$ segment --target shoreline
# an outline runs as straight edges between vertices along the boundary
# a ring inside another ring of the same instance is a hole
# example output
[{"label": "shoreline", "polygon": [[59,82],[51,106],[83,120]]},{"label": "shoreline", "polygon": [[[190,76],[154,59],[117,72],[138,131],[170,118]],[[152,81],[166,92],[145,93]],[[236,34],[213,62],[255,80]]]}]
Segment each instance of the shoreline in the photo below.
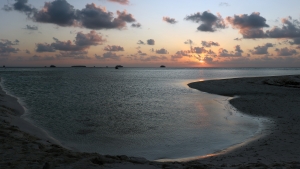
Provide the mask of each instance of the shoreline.
[{"label": "shoreline", "polygon": [[[161,168],[164,166],[169,166],[169,168],[186,168],[195,166],[199,167],[208,168],[220,167],[225,168],[237,168],[243,166],[295,166],[300,167],[300,158],[298,155],[300,152],[300,148],[297,148],[297,143],[300,138],[300,132],[297,131],[300,127],[297,123],[300,119],[300,115],[297,114],[300,103],[300,76],[281,76],[241,78],[203,81],[188,84],[189,87],[205,92],[215,94],[226,96],[238,96],[229,101],[231,105],[241,112],[247,114],[258,117],[267,117],[275,120],[275,125],[269,135],[250,142],[245,145],[240,145],[232,151],[210,156],[200,159],[196,157],[193,161],[179,162],[157,162],[135,157],[102,155],[95,153],[83,153],[70,150],[58,145],[59,143],[49,141],[46,133],[37,136],[34,128],[27,128],[30,123],[20,117],[22,110],[16,105],[17,99],[8,95],[0,88],[0,107],[1,133],[0,137],[1,143],[1,156],[0,167],[12,168],[26,166],[31,166],[27,168],[41,168],[48,166],[55,168],[81,168],[79,166],[84,166],[90,168],[122,168],[127,169],[136,167],[145,168]],[[299,86],[294,86],[278,83],[278,81],[286,82],[287,77],[295,81],[299,80]],[[9,135],[9,142],[5,139],[7,134]],[[281,112],[288,109],[288,113]],[[9,154],[12,152],[16,155]]]}]

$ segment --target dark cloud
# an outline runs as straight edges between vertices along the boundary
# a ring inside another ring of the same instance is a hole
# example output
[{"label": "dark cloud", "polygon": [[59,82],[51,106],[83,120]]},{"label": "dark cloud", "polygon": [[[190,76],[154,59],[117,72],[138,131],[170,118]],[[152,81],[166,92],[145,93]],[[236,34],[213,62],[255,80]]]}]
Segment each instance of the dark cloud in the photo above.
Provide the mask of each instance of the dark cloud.
[{"label": "dark cloud", "polygon": [[192,51],[193,52],[199,54],[205,53],[208,51],[203,47],[194,47]]},{"label": "dark cloud", "polygon": [[187,44],[192,45],[193,43],[193,41],[189,39],[185,41],[184,44]]},{"label": "dark cloud", "polygon": [[250,50],[251,54],[256,55],[270,54],[268,52],[268,48],[271,47],[273,47],[273,44],[271,43],[266,43],[266,44],[262,46],[258,46],[253,49],[255,50]]},{"label": "dark cloud", "polygon": [[266,24],[266,20],[265,18],[260,16],[260,13],[257,12],[253,12],[253,13],[249,15],[247,14],[240,15],[236,15],[233,17],[226,17],[226,20],[235,28],[241,29],[245,29],[258,28],[268,27],[270,26]]},{"label": "dark cloud", "polygon": [[288,42],[292,45],[299,45],[300,43],[300,38],[293,38],[292,40],[294,41],[290,42]]},{"label": "dark cloud", "polygon": [[225,23],[222,17],[218,13],[218,16],[215,15],[207,11],[206,11],[202,13],[202,14],[198,12],[198,13],[193,14],[186,17],[185,20],[190,20],[197,23],[201,22],[201,24],[197,29],[200,31],[210,32],[214,32],[218,29],[224,29],[225,27]]},{"label": "dark cloud", "polygon": [[164,48],[154,51],[158,54],[168,54],[169,52],[165,49]]},{"label": "dark cloud", "polygon": [[43,8],[43,10],[38,11],[34,16],[35,21],[40,22],[47,23],[51,23],[56,24],[62,26],[71,26],[75,25],[75,23],[79,18],[77,9],[76,11],[73,6],[69,4],[66,0],[56,0],[51,2],[46,2]]},{"label": "dark cloud", "polygon": [[296,38],[300,37],[300,28],[299,23],[300,21],[296,20],[294,20],[290,17],[288,18],[283,18],[281,21],[283,25],[281,26],[283,27],[273,27],[271,30],[267,30],[266,32],[266,36],[269,38]]},{"label": "dark cloud", "polygon": [[78,32],[74,42],[76,43],[74,44],[70,41],[63,42],[58,40],[59,39],[54,38],[55,42],[55,43],[50,44],[57,50],[68,51],[73,51],[84,50],[92,46],[102,45],[104,41],[105,43],[107,39],[103,39],[101,35],[98,34],[94,31],[90,31],[90,33],[85,34],[81,32]]},{"label": "dark cloud", "polygon": [[117,55],[116,53],[110,52],[106,52],[108,53],[104,53],[103,56],[102,56],[95,54],[95,58],[101,60],[108,60],[106,59],[115,60],[120,60],[120,57],[123,55]]},{"label": "dark cloud", "polygon": [[43,43],[40,43],[36,44],[36,52],[41,52],[39,53],[44,52],[55,52],[55,48],[52,46],[50,45],[52,44]]},{"label": "dark cloud", "polygon": [[16,53],[20,50],[17,48],[12,47],[15,45],[17,45],[19,44],[19,42],[20,41],[16,40],[13,42],[9,40],[5,39],[1,39],[0,44],[0,56],[8,56],[13,53]]},{"label": "dark cloud", "polygon": [[226,17],[226,20],[235,28],[239,29],[239,31],[243,36],[245,38],[261,38],[265,37],[265,35],[262,28],[267,27],[270,25],[266,24],[266,19],[263,17],[261,17],[259,12],[253,12],[253,13],[249,15],[247,14],[239,15],[235,15],[232,17]]},{"label": "dark cloud", "polygon": [[38,30],[38,26],[32,25],[33,26],[29,25],[28,26],[27,24],[25,29],[30,30]]},{"label": "dark cloud", "polygon": [[140,60],[143,61],[149,62],[150,60],[150,62],[153,61],[161,61],[169,59],[165,56],[150,56],[148,57],[141,57]]},{"label": "dark cloud", "polygon": [[80,12],[81,23],[84,27],[92,29],[111,29],[116,28],[120,29],[126,26],[126,22],[134,22],[135,20],[131,14],[127,14],[127,12],[126,11],[122,12],[118,11],[117,12],[118,17],[116,18],[113,17],[113,13],[112,12],[108,12],[103,8],[98,7],[94,4],[93,3],[91,4],[87,4],[85,8],[82,10]]},{"label": "dark cloud", "polygon": [[203,47],[207,47],[216,46],[220,46],[218,42],[208,41],[202,41],[201,43]]},{"label": "dark cloud", "polygon": [[81,47],[83,48],[87,48],[91,46],[93,46],[102,45],[105,41],[106,43],[106,39],[105,39],[95,31],[90,31],[90,33],[85,34],[81,32],[78,32],[76,37],[75,42],[76,45]]},{"label": "dark cloud", "polygon": [[233,48],[235,48],[235,50],[230,52],[228,50],[221,48],[219,50],[219,57],[241,57],[243,52],[243,50],[241,50],[240,45],[237,45]]},{"label": "dark cloud", "polygon": [[173,18],[167,17],[163,17],[163,21],[168,22],[166,23],[174,24],[178,22]]},{"label": "dark cloud", "polygon": [[147,42],[148,45],[155,45],[155,41],[152,39],[148,39]]},{"label": "dark cloud", "polygon": [[31,52],[29,50],[25,50],[26,54],[30,54]]},{"label": "dark cloud", "polygon": [[31,16],[34,15],[37,11],[37,9],[33,7],[32,6],[27,4],[28,0],[15,0],[15,3],[11,6],[6,5],[4,6],[4,10],[9,11],[13,9],[24,13],[29,17],[33,17]]},{"label": "dark cloud", "polygon": [[290,56],[298,54],[298,52],[294,49],[290,49],[286,47],[285,48],[281,48],[281,49],[276,48],[275,50],[277,54],[277,56]]},{"label": "dark cloud", "polygon": [[51,46],[54,50],[67,51],[78,51],[83,49],[85,49],[80,46],[75,45],[77,44],[71,43],[73,42],[69,40],[67,41],[61,41],[56,38],[54,38],[52,39],[56,42],[52,43],[51,42]]},{"label": "dark cloud", "polygon": [[104,50],[107,51],[114,51],[115,52],[120,51],[124,51],[124,48],[120,46],[113,45],[111,46],[109,45],[105,47]]},{"label": "dark cloud", "polygon": [[[62,26],[72,26],[83,27],[91,29],[113,29],[115,28],[120,29],[126,27],[126,22],[134,22],[135,20],[131,14],[129,14],[125,11],[121,12],[122,11],[116,11],[117,17],[114,17],[114,14],[112,12],[108,12],[105,8],[97,7],[94,3],[86,5],[84,9],[80,10],[76,9],[65,0],[55,0],[51,2],[46,2],[42,10],[38,10],[34,8],[27,4],[27,0],[16,0],[16,3],[13,4],[13,8],[9,6],[4,6],[3,10],[9,11],[13,9],[26,13],[32,19],[37,22],[50,23]],[[121,0],[117,2],[122,2]]]},{"label": "dark cloud", "polygon": [[109,0],[107,1],[114,2],[124,5],[128,5],[129,4],[129,0]]},{"label": "dark cloud", "polygon": [[136,28],[140,28],[141,26],[141,24],[139,23],[132,23],[132,25],[131,26]]},{"label": "dark cloud", "polygon": [[144,45],[146,44],[141,40],[140,39],[137,43],[137,44]]}]

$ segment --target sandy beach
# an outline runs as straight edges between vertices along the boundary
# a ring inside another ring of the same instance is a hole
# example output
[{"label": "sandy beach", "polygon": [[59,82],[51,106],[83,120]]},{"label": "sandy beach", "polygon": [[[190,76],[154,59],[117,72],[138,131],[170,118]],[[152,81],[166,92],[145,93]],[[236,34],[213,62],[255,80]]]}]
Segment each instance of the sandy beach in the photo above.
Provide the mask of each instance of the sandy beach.
[{"label": "sandy beach", "polygon": [[135,168],[143,168],[147,169],[158,168],[246,168],[300,168],[300,148],[298,145],[300,138],[300,126],[299,122],[300,118],[300,76],[275,76],[273,77],[239,78],[220,80],[213,80],[191,83],[187,86],[208,93],[226,96],[234,96],[234,99],[230,100],[230,104],[243,113],[257,117],[265,117],[270,119],[272,125],[264,135],[256,139],[254,138],[246,144],[242,144],[234,148],[228,148],[220,153],[209,155],[205,158],[196,158],[191,161],[181,162],[160,162],[148,161],[141,157],[130,157],[123,155],[118,156],[102,155],[95,153],[90,153],[78,152],[61,146],[59,142],[47,135],[47,133],[19,117],[25,112],[22,106],[18,103],[16,99],[8,95],[0,88],[0,96],[0,168],[97,168],[122,168],[126,169]]}]

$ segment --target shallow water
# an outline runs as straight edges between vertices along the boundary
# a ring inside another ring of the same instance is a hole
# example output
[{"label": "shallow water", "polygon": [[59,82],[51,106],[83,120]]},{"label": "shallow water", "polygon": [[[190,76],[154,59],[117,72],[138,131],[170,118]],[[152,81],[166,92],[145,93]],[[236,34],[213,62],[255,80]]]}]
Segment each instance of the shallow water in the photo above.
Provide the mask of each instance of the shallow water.
[{"label": "shallow water", "polygon": [[4,89],[9,93],[19,98],[26,109],[24,117],[45,130],[64,145],[82,151],[97,152],[102,154],[140,156],[152,160],[164,158],[181,158],[209,154],[245,140],[255,134],[260,127],[258,119],[237,113],[226,101],[231,98],[204,93],[190,88],[186,84],[195,81],[210,79],[215,79],[239,77],[299,74],[300,69],[253,69],[249,68],[233,69],[184,69],[128,68],[117,69],[106,68],[16,68],[14,69],[0,69],[0,75]]}]

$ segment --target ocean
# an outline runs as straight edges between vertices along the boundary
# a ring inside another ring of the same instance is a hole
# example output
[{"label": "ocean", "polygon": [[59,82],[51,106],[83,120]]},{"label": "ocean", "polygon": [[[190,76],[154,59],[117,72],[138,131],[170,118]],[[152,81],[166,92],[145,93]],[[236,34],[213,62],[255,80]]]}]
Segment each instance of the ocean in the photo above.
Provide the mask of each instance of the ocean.
[{"label": "ocean", "polygon": [[144,157],[149,160],[166,159],[176,159],[210,154],[242,142],[254,136],[261,130],[262,126],[261,118],[248,116],[237,111],[228,103],[229,97],[214,95],[189,88],[187,84],[192,82],[213,79],[221,79],[241,77],[251,77],[300,74],[300,68],[122,68],[118,69],[110,68],[0,68],[1,86],[7,93],[19,99],[26,112],[22,117],[43,129],[50,135],[61,142],[65,146],[80,151],[114,155],[123,155]]}]

